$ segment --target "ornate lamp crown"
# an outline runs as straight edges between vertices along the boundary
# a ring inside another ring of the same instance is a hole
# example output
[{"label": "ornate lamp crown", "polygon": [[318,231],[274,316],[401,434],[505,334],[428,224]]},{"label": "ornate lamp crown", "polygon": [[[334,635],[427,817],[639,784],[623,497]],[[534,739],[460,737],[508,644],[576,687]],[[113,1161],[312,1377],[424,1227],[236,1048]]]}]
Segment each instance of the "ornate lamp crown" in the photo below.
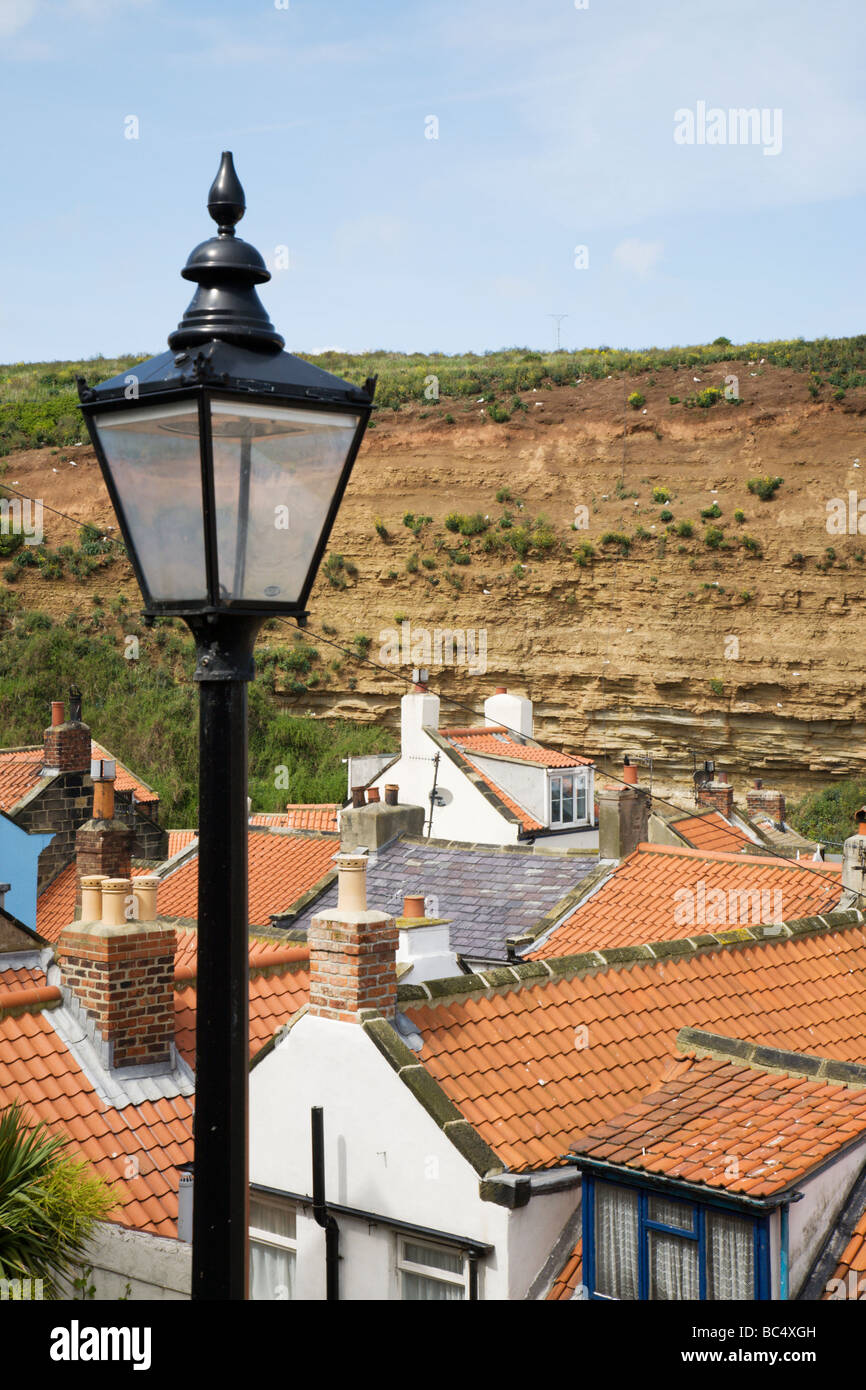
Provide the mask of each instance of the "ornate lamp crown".
[{"label": "ornate lamp crown", "polygon": [[260,254],[254,247],[236,236],[235,225],[243,216],[246,208],[244,192],[235,171],[231,152],[223,152],[219,170],[209,192],[207,208],[218,227],[217,235],[198,245],[191,253],[181,275],[197,284],[198,288],[177,329],[168,338],[170,349],[176,350],[204,344],[217,339],[256,351],[275,352],[284,348],[284,340],[271,323],[256,291],[255,285],[266,283],[271,277]]}]

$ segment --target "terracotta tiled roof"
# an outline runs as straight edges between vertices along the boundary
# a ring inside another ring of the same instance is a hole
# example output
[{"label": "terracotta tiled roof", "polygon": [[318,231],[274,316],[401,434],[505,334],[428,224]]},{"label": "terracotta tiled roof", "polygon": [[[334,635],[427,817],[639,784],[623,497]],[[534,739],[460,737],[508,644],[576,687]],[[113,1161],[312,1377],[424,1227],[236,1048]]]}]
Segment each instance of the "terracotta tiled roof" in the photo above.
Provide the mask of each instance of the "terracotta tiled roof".
[{"label": "terracotta tiled roof", "polygon": [[289,805],[284,813],[256,813],[250,817],[251,824],[302,830],[313,830],[327,832],[337,832],[337,814],[340,808],[338,803],[300,803]]},{"label": "terracotta tiled roof", "polygon": [[754,851],[755,842],[719,812],[715,811],[705,815],[688,817],[671,822],[672,827],[695,848],[706,851],[736,852],[740,849],[747,847]]},{"label": "terracotta tiled roof", "polygon": [[10,750],[0,750],[0,809],[7,811],[19,801],[38,781],[43,759],[43,750],[41,745],[32,749]]},{"label": "terracotta tiled roof", "polygon": [[402,1005],[424,1040],[420,1059],[453,1102],[508,1166],[516,1170],[558,1165],[572,1136],[590,1122],[606,1119],[635,1103],[661,1076],[680,1027],[693,1026],[773,1047],[866,1063],[866,934],[862,926],[850,926],[642,960],[636,957],[621,967],[586,964],[569,978],[566,961],[555,966],[566,977],[473,993],[442,1004],[413,1002]]},{"label": "terracotta tiled roof", "polygon": [[481,726],[466,728],[443,728],[439,732],[455,746],[479,754],[491,754],[523,762],[552,767],[592,766],[592,760],[576,754],[564,754],[540,746],[533,742],[525,744],[518,741],[502,726]]},{"label": "terracotta tiled roof", "polygon": [[[833,1277],[844,1281],[846,1295],[850,1298],[852,1285],[857,1291],[856,1295],[860,1300],[866,1292],[866,1210],[864,1210],[853,1231],[850,1239],[839,1259]],[[830,1297],[830,1293],[825,1293],[824,1297]],[[852,1271],[855,1277],[851,1278]]]},{"label": "terracotta tiled roof", "polygon": [[774,859],[766,855],[718,853],[643,843],[618,866],[609,879],[551,934],[544,944],[530,953],[528,959],[541,959],[595,949],[682,938],[702,931],[794,919],[831,910],[839,901],[840,891],[837,877],[825,873],[822,865]]},{"label": "terracotta tiled roof", "polygon": [[[335,843],[333,837],[281,833],[269,834],[263,830],[250,830],[248,834],[249,874],[249,920],[251,926],[267,926],[271,915],[285,910],[334,868]],[[162,915],[196,918],[198,910],[198,855],[194,855],[164,878],[158,890],[158,909]]]},{"label": "terracotta tiled roof", "polygon": [[64,927],[73,920],[76,890],[76,867],[74,862],[66,866],[61,872],[38,896],[36,930],[47,941],[56,941]]},{"label": "terracotta tiled roof", "polygon": [[177,1219],[176,1166],[192,1159],[192,1099],[181,1097],[148,1102],[118,1110],[104,1105],[49,1021],[48,1012],[38,1009],[0,1018],[0,1090],[5,1104],[20,1099],[32,1120],[43,1120],[54,1130],[68,1134],[77,1149],[113,1187],[120,1203],[109,1219],[122,1225],[166,1236],[175,1236]]},{"label": "terracotta tiled roof", "polygon": [[2,998],[5,993],[41,986],[45,984],[44,971],[27,967],[9,968],[2,968],[2,956],[0,956],[0,1006],[2,1006]]},{"label": "terracotta tiled roof", "polygon": [[[77,1149],[115,1189],[120,1203],[108,1218],[121,1225],[165,1236],[177,1235],[177,1166],[193,1159],[193,1098],[176,1097],[117,1109],[103,1104],[50,1021],[50,1005],[59,1001],[59,990],[45,988],[45,976],[37,969],[0,970],[0,1010],[5,1002],[27,1010],[13,1016],[0,1013],[0,1093],[5,1104],[20,1098],[33,1119],[42,1119],[53,1129],[69,1135]],[[309,953],[306,947],[253,938],[250,943],[250,1056],[254,1055],[307,999],[309,991]],[[196,932],[178,930],[175,966],[179,987],[175,996],[176,1040],[178,1051],[194,1066],[196,1002],[195,975]]]},{"label": "terracotta tiled roof", "polygon": [[599,1122],[576,1136],[571,1148],[576,1154],[730,1193],[762,1198],[787,1189],[866,1130],[866,1088],[853,1089],[793,1074],[784,1074],[692,1053],[670,1060],[659,1085],[642,1099],[611,1120]]},{"label": "terracotta tiled roof", "polygon": [[[42,744],[19,750],[0,750],[0,809],[8,811],[39,781],[43,765],[44,750]],[[137,802],[150,803],[159,801],[156,793],[133,775],[125,765],[116,760],[116,790],[121,791],[134,791]],[[113,758],[112,754],[93,740],[91,748],[93,758]]]},{"label": "terracotta tiled roof", "polygon": [[[305,947],[294,948],[294,963],[282,964],[271,962],[269,970],[264,967],[269,964],[263,957],[258,964],[259,973],[254,974],[250,981],[250,1059],[254,1056],[284,1023],[308,1000],[310,983],[309,954]],[[178,1050],[191,1067],[195,1067],[195,1027],[197,996],[195,986],[180,987],[175,997],[176,1043]],[[255,962],[251,952],[251,969]]]},{"label": "terracotta tiled roof", "polygon": [[555,1278],[547,1297],[548,1301],[570,1300],[574,1298],[575,1292],[582,1279],[582,1236],[580,1236],[562,1268]]},{"label": "terracotta tiled roof", "polygon": [[192,842],[198,838],[198,830],[174,829],[167,832],[168,838],[167,857],[172,858],[183,849],[187,848]]}]

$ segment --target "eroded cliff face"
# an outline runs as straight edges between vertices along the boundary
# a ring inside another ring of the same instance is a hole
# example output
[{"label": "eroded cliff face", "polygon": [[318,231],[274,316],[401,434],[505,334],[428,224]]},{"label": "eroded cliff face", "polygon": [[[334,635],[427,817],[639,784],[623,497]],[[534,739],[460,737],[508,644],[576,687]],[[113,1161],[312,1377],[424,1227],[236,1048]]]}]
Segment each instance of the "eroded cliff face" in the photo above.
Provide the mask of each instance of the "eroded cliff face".
[{"label": "eroded cliff face", "polygon": [[[317,687],[293,694],[278,680],[279,697],[295,711],[395,722],[412,662],[381,671],[340,656],[324,639],[345,647],[366,636],[373,662],[400,620],[409,620],[412,631],[459,630],[486,634],[486,671],[462,666],[431,664],[431,682],[443,695],[443,719],[469,719],[449,698],[481,711],[483,699],[499,684],[527,693],[534,702],[537,736],[615,765],[625,754],[653,754],[655,776],[673,782],[691,780],[692,756],[713,757],[739,781],[756,775],[799,791],[866,768],[866,708],[863,691],[866,561],[866,390],[850,391],[842,403],[810,400],[807,376],[755,363],[733,363],[695,381],[690,370],[522,393],[525,408],[500,425],[489,418],[486,402],[447,399],[380,411],[362,449],[328,550],[358,570],[321,574],[311,599],[308,639],[320,652]],[[114,520],[91,452],[80,449],[74,478],[51,473],[58,460],[45,450],[13,457],[7,477],[46,502],[102,526]],[[505,508],[518,524],[543,512],[556,534],[556,546],[543,556],[530,551],[519,574],[515,552],[485,553],[483,535],[469,540],[470,564],[457,565],[447,555],[464,541],[442,526],[448,512],[489,514],[494,532]],[[668,403],[721,383],[729,371],[738,374],[742,404],[703,409]],[[863,533],[828,533],[827,503],[864,500]],[[52,592],[28,574],[19,588],[27,604],[63,613],[70,599],[63,585]],[[765,474],[785,479],[770,502],[749,493],[747,480]],[[663,508],[695,527],[691,538],[668,534]],[[719,527],[734,548],[711,549],[704,539],[707,525]],[[406,512],[432,518],[415,538],[402,522]],[[628,554],[601,539],[606,531],[630,536]],[[581,568],[573,554],[585,541],[595,556]],[[134,580],[111,581],[137,604]],[[635,389],[647,398],[636,412],[625,403]],[[63,523],[52,522],[51,544],[64,541]],[[653,501],[653,488],[667,489],[670,502]],[[722,515],[700,519],[715,500]],[[496,502],[502,488],[515,500]]]},{"label": "eroded cliff face", "polygon": [[[483,697],[500,683],[525,692],[534,702],[537,734],[546,741],[618,763],[624,753],[653,755],[655,774],[674,781],[691,780],[692,756],[714,757],[739,780],[756,775],[797,790],[866,768],[866,705],[863,694],[866,623],[866,535],[828,534],[827,502],[855,491],[866,501],[865,392],[850,393],[842,405],[813,403],[802,374],[734,363],[744,404],[686,409],[668,402],[721,382],[725,372],[696,384],[690,371],[593,383],[524,395],[528,410],[497,426],[478,402],[382,412],[364,447],[330,547],[359,568],[344,592],[320,578],[311,607],[310,628],[337,627],[341,641],[361,633],[373,638],[369,656],[378,660],[381,634],[402,614],[416,628],[487,631],[486,673],[432,666],[431,681],[444,694],[481,710]],[[487,556],[473,539],[471,565],[451,568],[464,587],[455,593],[434,537],[460,542],[440,525],[448,512],[502,514],[495,494],[505,486],[526,505],[503,504],[517,519],[543,511],[571,551],[587,540],[596,552],[585,568],[560,551],[527,559],[522,578],[512,572],[517,556]],[[359,666],[356,690],[327,698],[327,707],[352,717],[395,718],[401,686]],[[748,491],[747,479],[765,474],[785,479],[766,503]],[[640,525],[652,538],[632,541],[628,554],[600,539],[608,530],[633,536]],[[668,534],[660,512],[694,523],[693,539]],[[737,548],[712,551],[704,540],[707,525],[720,527]],[[406,511],[435,518],[416,540],[401,522]],[[438,569],[409,574],[405,566],[412,553],[436,559]],[[624,406],[635,388],[646,396],[646,414]],[[572,526],[580,506],[589,509],[587,529]],[[722,516],[701,520],[700,512],[717,501]],[[670,491],[669,504],[652,501],[653,487]],[[392,539],[378,538],[373,518],[382,519]],[[760,557],[742,546],[743,535],[758,541]]]}]

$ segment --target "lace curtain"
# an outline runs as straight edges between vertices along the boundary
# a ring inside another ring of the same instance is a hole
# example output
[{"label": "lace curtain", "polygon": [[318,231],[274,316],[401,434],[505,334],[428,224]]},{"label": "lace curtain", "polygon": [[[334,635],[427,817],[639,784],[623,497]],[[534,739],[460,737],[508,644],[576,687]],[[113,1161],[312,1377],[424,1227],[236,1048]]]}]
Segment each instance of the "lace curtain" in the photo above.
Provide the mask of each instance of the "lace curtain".
[{"label": "lace curtain", "polygon": [[598,1182],[595,1186],[595,1293],[616,1299],[637,1300],[639,1295],[638,1253],[639,1233],[638,1195],[634,1190]]}]

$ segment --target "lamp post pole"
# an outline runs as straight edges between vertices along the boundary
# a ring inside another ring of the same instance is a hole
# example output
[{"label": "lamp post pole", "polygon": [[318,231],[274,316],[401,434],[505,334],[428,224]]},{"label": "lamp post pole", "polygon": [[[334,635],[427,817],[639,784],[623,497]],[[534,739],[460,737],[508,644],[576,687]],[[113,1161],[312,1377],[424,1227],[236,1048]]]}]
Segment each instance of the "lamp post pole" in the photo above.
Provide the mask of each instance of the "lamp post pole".
[{"label": "lamp post pole", "polygon": [[197,664],[194,678],[199,685],[199,820],[195,1142],[192,1295],[196,1300],[242,1300],[248,1296],[248,1121],[249,1017],[247,810],[247,683],[254,675],[252,648],[262,619],[220,615],[210,623],[207,618],[188,621],[196,640]]},{"label": "lamp post pole", "polygon": [[247,832],[247,683],[254,677],[253,646],[263,620],[273,616],[293,617],[303,626],[309,595],[373,406],[375,378],[355,386],[287,352],[255,290],[271,277],[259,252],[235,234],[246,205],[230,152],[225,152],[207,201],[218,232],[193,250],[181,274],[198,288],[165,352],[93,388],[79,378],[80,403],[145,603],[145,621],[181,616],[195,637],[200,695],[200,737],[196,1085],[192,1297],[201,1300],[245,1299],[248,1288],[248,1088],[249,1048]]}]

